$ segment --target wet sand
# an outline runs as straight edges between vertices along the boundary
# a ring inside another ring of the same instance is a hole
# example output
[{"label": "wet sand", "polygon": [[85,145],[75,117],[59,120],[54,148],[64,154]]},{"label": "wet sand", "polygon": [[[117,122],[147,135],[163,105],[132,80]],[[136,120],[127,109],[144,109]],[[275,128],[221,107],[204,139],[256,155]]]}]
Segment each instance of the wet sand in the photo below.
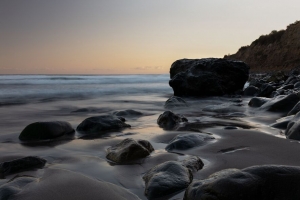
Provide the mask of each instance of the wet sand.
[{"label": "wet sand", "polygon": [[[44,102],[37,104],[30,104],[14,106],[1,107],[1,125],[2,129],[0,137],[0,162],[6,161],[27,156],[38,156],[47,160],[46,166],[42,169],[27,171],[7,176],[0,180],[1,188],[12,185],[19,190],[8,199],[141,199],[147,199],[144,194],[144,182],[141,177],[151,168],[156,165],[170,160],[179,161],[193,155],[199,156],[204,162],[204,168],[194,174],[194,179],[202,179],[219,170],[230,168],[243,168],[255,165],[271,164],[300,166],[300,161],[298,154],[300,147],[299,142],[286,139],[282,134],[282,130],[276,129],[269,126],[282,116],[277,113],[264,112],[248,106],[249,98],[244,98],[238,103],[236,98],[215,97],[198,99],[185,99],[191,107],[183,109],[173,109],[173,113],[185,115],[190,123],[194,123],[193,128],[187,131],[183,122],[176,130],[165,130],[159,127],[156,122],[159,115],[165,110],[163,106],[170,94],[165,94],[148,97],[121,97],[112,99],[108,98],[69,101]],[[26,125],[36,121],[42,121],[61,120],[70,122],[75,129],[82,120],[88,117],[106,114],[125,109],[133,109],[143,113],[142,117],[126,117],[126,123],[131,124],[131,128],[120,131],[110,132],[98,137],[84,137],[76,132],[73,139],[26,144],[18,140],[18,135]],[[107,148],[121,141],[126,138],[143,139],[150,141],[155,150],[150,156],[129,165],[116,165],[105,158]],[[177,135],[193,132],[200,132],[213,136],[215,139],[202,146],[183,151],[177,151],[170,153],[165,151],[166,144]],[[182,199],[184,190],[176,194],[162,199]],[[234,126],[238,129],[223,129],[227,126]],[[73,112],[83,108],[83,112]]]}]

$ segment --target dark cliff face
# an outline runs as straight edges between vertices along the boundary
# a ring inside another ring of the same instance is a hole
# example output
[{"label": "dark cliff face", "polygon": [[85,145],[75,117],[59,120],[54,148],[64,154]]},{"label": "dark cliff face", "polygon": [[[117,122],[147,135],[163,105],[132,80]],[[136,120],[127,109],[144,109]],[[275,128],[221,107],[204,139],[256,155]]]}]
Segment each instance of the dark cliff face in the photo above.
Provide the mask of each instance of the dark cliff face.
[{"label": "dark cliff face", "polygon": [[227,59],[244,61],[246,63],[250,66],[252,72],[266,72],[276,70],[289,70],[295,67],[300,66],[300,20],[294,23],[289,25],[286,30],[276,31],[272,31],[270,34],[261,36],[256,40],[252,42],[250,46],[245,46],[240,48],[236,54],[224,56]]}]

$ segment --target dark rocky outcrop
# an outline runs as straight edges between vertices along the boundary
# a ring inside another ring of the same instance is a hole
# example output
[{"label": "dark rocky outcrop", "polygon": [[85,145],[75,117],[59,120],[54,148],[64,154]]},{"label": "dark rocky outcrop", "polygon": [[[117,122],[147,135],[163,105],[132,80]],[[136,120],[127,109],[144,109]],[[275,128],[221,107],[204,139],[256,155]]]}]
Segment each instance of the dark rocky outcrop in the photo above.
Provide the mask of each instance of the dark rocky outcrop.
[{"label": "dark rocky outcrop", "polygon": [[167,161],[150,169],[143,177],[145,184],[145,194],[148,199],[162,198],[164,196],[169,195],[173,193],[178,192],[186,188],[192,182],[193,176],[190,170],[184,166],[180,162],[172,161]]},{"label": "dark rocky outcrop", "polygon": [[78,131],[79,131],[83,134],[95,133],[103,131],[118,130],[125,128],[131,127],[131,126],[123,122],[126,120],[122,117],[118,117],[111,115],[102,115],[104,116],[100,116],[90,117],[86,119],[78,125],[77,130]]},{"label": "dark rocky outcrop", "polygon": [[266,165],[264,166],[255,166],[243,169],[244,170],[232,169],[223,170],[211,175],[208,179],[195,181],[188,187],[185,193],[184,200],[197,200],[201,199],[222,200],[252,200],[256,199],[265,200],[269,199],[284,200],[292,200],[300,198],[300,192],[299,188],[300,180],[300,167],[286,166]]},{"label": "dark rocky outcrop", "polygon": [[45,140],[54,139],[63,136],[67,134],[74,133],[74,129],[72,127],[70,123],[62,121],[54,121],[50,122],[37,122],[30,124],[27,126],[25,128],[21,133],[18,138],[23,141],[32,141]]},{"label": "dark rocky outcrop", "polygon": [[249,101],[248,105],[251,107],[260,107],[271,99],[267,98],[261,97],[254,97]]},{"label": "dark rocky outcrop", "polygon": [[187,102],[183,99],[179,97],[173,96],[171,97],[165,102],[164,107],[167,109],[177,108],[188,107],[188,106]]},{"label": "dark rocky outcrop", "polygon": [[275,112],[281,112],[286,114],[299,102],[299,98],[297,94],[291,93],[293,94],[287,95],[281,95],[274,98],[264,104],[260,107],[260,109]]},{"label": "dark rocky outcrop", "polygon": [[34,156],[29,156],[22,158],[13,160],[0,163],[0,177],[4,178],[7,175],[34,169],[39,168],[43,168],[45,165],[47,161],[44,159]]},{"label": "dark rocky outcrop", "polygon": [[158,125],[163,128],[168,129],[173,129],[178,124],[181,122],[187,122],[188,120],[183,116],[177,115],[170,111],[166,111],[162,114],[161,114],[157,120]]},{"label": "dark rocky outcrop", "polygon": [[211,136],[198,133],[185,133],[187,134],[182,134],[178,135],[169,142],[165,149],[168,151],[185,150],[199,146],[205,145],[207,142],[215,138]]},{"label": "dark rocky outcrop", "polygon": [[151,142],[149,142],[145,140],[140,140],[136,141],[130,138],[128,138],[114,146],[108,148],[107,150],[107,154],[106,158],[110,160],[120,164],[125,163],[139,159],[147,157],[154,149],[150,143]]},{"label": "dark rocky outcrop", "polygon": [[300,112],[298,112],[290,121],[287,126],[287,129],[285,130],[285,134],[288,139],[300,140]]},{"label": "dark rocky outcrop", "polygon": [[249,73],[249,68],[246,64],[242,62],[234,61],[224,59],[210,58],[205,59],[183,59],[175,61],[172,65],[170,71],[170,75],[171,79],[168,84],[173,88],[175,96],[206,96],[232,94],[238,91],[243,89],[245,83],[248,79]]}]

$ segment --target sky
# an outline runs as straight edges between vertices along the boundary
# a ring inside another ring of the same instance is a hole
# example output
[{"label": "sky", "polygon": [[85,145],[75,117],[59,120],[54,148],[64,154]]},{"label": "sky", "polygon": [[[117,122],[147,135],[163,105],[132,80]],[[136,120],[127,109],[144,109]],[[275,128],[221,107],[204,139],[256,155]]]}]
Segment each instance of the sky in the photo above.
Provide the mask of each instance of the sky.
[{"label": "sky", "polygon": [[164,74],[169,73],[170,66],[176,60],[184,58],[195,58],[222,57],[227,54],[233,54],[242,46],[248,45],[261,35],[267,34],[274,30],[285,29],[287,25],[300,19],[299,11],[300,5],[299,0],[203,0],[49,0],[0,0],[0,74]]}]

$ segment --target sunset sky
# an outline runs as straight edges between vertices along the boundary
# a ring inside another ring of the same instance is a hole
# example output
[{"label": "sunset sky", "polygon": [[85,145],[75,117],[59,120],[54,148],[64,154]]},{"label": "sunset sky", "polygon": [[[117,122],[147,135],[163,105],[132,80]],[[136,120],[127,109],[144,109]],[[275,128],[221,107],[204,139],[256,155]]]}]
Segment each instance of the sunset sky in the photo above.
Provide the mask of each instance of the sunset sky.
[{"label": "sunset sky", "polygon": [[171,63],[177,59],[189,58],[222,57],[226,54],[233,54],[242,46],[248,45],[262,34],[267,34],[274,30],[285,29],[287,25],[300,19],[299,11],[300,5],[299,0],[212,0],[60,0],[0,0],[0,74],[150,74],[168,73]]}]

